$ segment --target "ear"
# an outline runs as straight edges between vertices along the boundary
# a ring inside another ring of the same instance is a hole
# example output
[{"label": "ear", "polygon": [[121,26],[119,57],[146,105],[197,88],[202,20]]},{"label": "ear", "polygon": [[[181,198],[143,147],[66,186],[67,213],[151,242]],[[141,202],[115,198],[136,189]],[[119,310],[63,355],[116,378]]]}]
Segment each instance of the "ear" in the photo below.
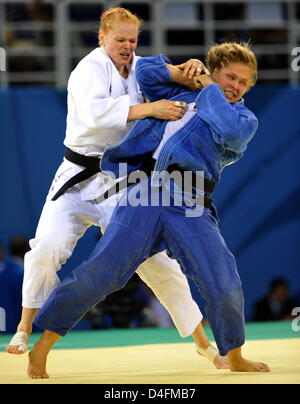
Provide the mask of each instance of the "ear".
[{"label": "ear", "polygon": [[215,80],[215,78],[216,74],[220,71],[216,68],[211,72],[211,76],[212,80],[216,81]]},{"label": "ear", "polygon": [[104,45],[105,40],[103,39],[105,39],[105,35],[104,35],[103,31],[99,31],[98,35],[99,45],[100,45],[104,46],[105,44]]},{"label": "ear", "polygon": [[245,94],[249,92],[253,87],[252,83],[245,92]]}]

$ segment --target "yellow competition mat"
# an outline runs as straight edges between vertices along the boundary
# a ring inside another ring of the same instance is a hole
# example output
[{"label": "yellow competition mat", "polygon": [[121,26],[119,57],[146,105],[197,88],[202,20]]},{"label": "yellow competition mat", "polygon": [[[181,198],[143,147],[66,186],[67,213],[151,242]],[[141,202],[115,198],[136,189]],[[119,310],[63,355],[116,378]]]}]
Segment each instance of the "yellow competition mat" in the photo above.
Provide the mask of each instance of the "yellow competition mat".
[{"label": "yellow competition mat", "polygon": [[193,343],[171,343],[85,349],[59,349],[50,352],[47,369],[51,379],[45,380],[31,380],[26,376],[27,360],[27,354],[18,356],[10,355],[4,352],[0,352],[0,384],[84,384],[89,383],[96,384],[217,384],[275,384],[300,383],[300,338],[294,338],[290,339],[253,340],[247,341],[243,349],[244,355],[247,359],[264,362],[268,364],[272,371],[271,373],[234,373],[227,370],[218,370],[206,359],[195,353],[195,347]]}]

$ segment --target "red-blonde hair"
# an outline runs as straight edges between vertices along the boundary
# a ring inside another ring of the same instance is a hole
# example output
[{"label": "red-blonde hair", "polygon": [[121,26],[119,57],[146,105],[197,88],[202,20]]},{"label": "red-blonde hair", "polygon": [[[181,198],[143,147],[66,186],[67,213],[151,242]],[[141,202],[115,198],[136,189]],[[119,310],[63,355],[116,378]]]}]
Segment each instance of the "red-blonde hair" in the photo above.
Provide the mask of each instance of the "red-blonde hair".
[{"label": "red-blonde hair", "polygon": [[111,8],[103,12],[100,17],[100,21],[99,32],[101,31],[105,34],[107,34],[113,27],[116,23],[121,22],[126,22],[136,24],[137,27],[139,32],[142,24],[142,20],[128,10],[121,7],[117,7],[115,8]]}]

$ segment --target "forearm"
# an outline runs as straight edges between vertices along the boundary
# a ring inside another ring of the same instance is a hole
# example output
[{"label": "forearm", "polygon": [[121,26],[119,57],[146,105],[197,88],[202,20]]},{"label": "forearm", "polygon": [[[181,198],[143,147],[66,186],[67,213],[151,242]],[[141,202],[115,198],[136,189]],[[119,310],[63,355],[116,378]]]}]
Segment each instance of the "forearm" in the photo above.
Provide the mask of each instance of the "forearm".
[{"label": "forearm", "polygon": [[169,71],[173,82],[188,87],[193,86],[194,82],[193,79],[183,75],[183,71],[173,65],[169,64],[166,63],[166,67],[167,67]]},{"label": "forearm", "polygon": [[127,120],[128,122],[140,119],[143,119],[153,115],[152,108],[152,103],[144,103],[142,104],[141,104],[130,106],[128,115]]},{"label": "forearm", "polygon": [[132,106],[129,109],[129,113],[126,121],[130,121],[139,119],[143,119],[147,117],[151,117],[164,120],[176,120],[181,118],[186,111],[186,104],[183,102],[177,102],[163,99],[158,101]]},{"label": "forearm", "polygon": [[183,90],[182,86],[178,86],[173,80],[167,67],[167,65],[171,63],[169,59],[162,55],[154,57],[145,57],[138,60],[136,66],[136,77],[142,91],[151,102],[163,99],[169,99],[181,93]]}]

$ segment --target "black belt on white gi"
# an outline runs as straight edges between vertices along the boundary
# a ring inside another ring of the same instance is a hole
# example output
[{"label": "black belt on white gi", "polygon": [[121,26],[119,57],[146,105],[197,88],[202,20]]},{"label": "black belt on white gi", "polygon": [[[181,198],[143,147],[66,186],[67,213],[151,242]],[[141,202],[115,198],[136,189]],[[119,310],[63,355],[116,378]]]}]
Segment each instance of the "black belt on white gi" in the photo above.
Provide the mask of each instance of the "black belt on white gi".
[{"label": "black belt on white gi", "polygon": [[75,185],[91,177],[95,174],[101,171],[99,166],[100,162],[100,158],[94,157],[90,157],[82,155],[71,150],[67,148],[65,154],[65,158],[69,161],[80,166],[85,167],[83,171],[80,172],[71,178],[59,189],[57,193],[53,196],[52,201],[54,201],[66,191]]},{"label": "black belt on white gi", "polygon": [[[100,167],[100,158],[85,156],[66,148],[65,158],[69,161],[80,166],[85,167],[83,171],[80,172],[68,180],[58,191],[52,198],[53,202],[66,191],[75,185],[91,177],[96,173],[101,172]],[[123,190],[129,186],[137,183],[136,180],[132,182],[126,177],[116,183],[99,197],[96,199],[100,203],[109,197]],[[210,207],[212,203],[212,200],[209,195],[214,191],[215,183],[204,178],[204,188],[205,196],[203,198],[205,207]],[[151,158],[146,160],[143,166],[137,171],[142,171],[150,177],[155,165],[155,160]],[[176,164],[168,167],[168,172],[179,171],[184,172]],[[197,174],[193,173],[192,177],[193,187],[196,182]]]}]

